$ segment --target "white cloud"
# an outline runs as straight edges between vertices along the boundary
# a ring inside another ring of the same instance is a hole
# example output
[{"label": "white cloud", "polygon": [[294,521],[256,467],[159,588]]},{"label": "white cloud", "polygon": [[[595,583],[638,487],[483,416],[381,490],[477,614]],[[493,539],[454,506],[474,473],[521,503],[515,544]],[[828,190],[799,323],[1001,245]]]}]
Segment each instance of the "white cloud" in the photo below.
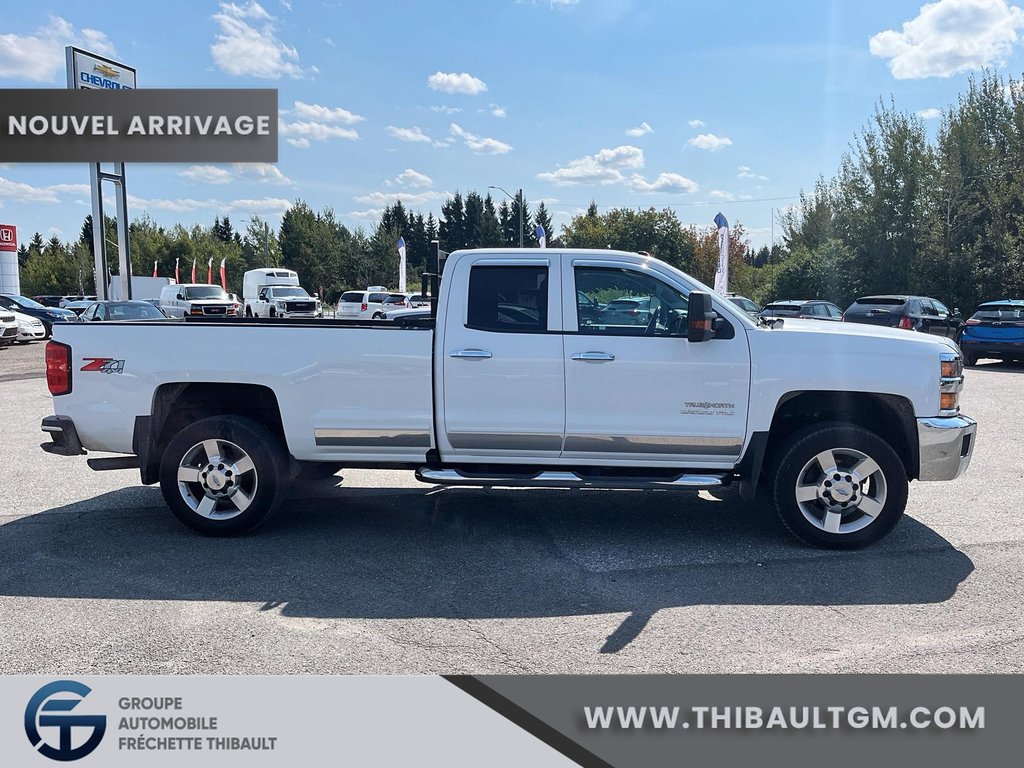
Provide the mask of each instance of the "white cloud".
[{"label": "white cloud", "polygon": [[430,89],[452,94],[476,95],[487,90],[486,84],[481,80],[467,73],[443,73],[439,71],[428,77],[427,83]]},{"label": "white cloud", "polygon": [[708,192],[709,199],[717,201],[735,201],[736,196],[726,191],[716,189]]},{"label": "white cloud", "polygon": [[408,142],[432,143],[434,140],[423,132],[417,125],[411,128],[402,128],[391,125],[387,125],[385,129],[386,133],[390,136],[401,141]]},{"label": "white cloud", "polygon": [[[221,3],[219,12],[212,17],[219,27],[215,42],[210,46],[211,54],[216,65],[226,74],[274,79],[282,77],[300,78],[308,73],[298,65],[299,55],[295,48],[287,45],[277,37],[273,18],[256,0],[250,0],[249,4]],[[308,72],[315,73],[317,68],[313,67]]]},{"label": "white cloud", "polygon": [[348,215],[361,219],[379,219],[384,212],[385,208],[375,208],[361,211],[350,211]]},{"label": "white cloud", "polygon": [[632,137],[640,137],[653,132],[653,128],[644,120],[638,127],[631,128],[626,130],[625,134]]},{"label": "white cloud", "polygon": [[701,134],[696,137],[689,140],[688,144],[699,149],[710,151],[717,151],[733,143],[730,138],[717,136],[711,133]]},{"label": "white cloud", "polygon": [[268,197],[253,199],[238,199],[227,201],[210,198],[201,200],[190,198],[157,198],[149,199],[128,195],[129,207],[149,210],[166,211],[176,213],[186,213],[201,210],[215,210],[223,212],[240,211],[238,212],[277,214],[282,213],[290,207],[291,203],[287,199]]},{"label": "white cloud", "polygon": [[295,141],[287,140],[294,146],[308,149],[310,141],[326,141],[330,139],[339,138],[349,140],[359,140],[359,133],[354,129],[312,121],[299,121],[295,122],[280,122],[279,131],[282,136],[295,137]]},{"label": "white cloud", "polygon": [[0,34],[0,77],[40,82],[53,82],[59,80],[65,72],[65,57],[64,46],[69,45],[79,45],[99,54],[109,56],[116,55],[115,47],[104,32],[87,28],[77,32],[71,23],[58,16],[51,16],[47,24],[38,28],[34,33],[23,35],[11,33]]},{"label": "white cloud", "polygon": [[454,114],[462,112],[462,108],[443,105],[437,106],[431,106],[430,109],[432,112],[448,114]]},{"label": "white cloud", "polygon": [[490,104],[489,109],[490,113],[495,117],[501,118],[505,118],[507,115],[505,107],[494,104]]},{"label": "white cloud", "polygon": [[399,200],[408,205],[417,205],[444,197],[442,193],[435,191],[425,191],[420,193],[400,192],[374,192],[353,198],[358,202],[370,205],[381,206],[391,205]]},{"label": "white cloud", "polygon": [[1024,24],[1024,11],[1001,0],[942,0],[921,6],[918,16],[902,24],[902,31],[888,29],[873,36],[869,42],[869,50],[873,55],[889,60],[890,71],[896,79],[918,79],[932,77],[949,77],[955,74],[1004,63],[1018,40],[1018,31]]},{"label": "white cloud", "polygon": [[281,172],[276,165],[268,163],[236,163],[231,166],[231,170],[221,166],[211,165],[193,165],[180,172],[180,176],[193,181],[211,184],[226,184],[237,180],[246,181],[271,182],[283,185],[293,185],[292,181]]},{"label": "white cloud", "polygon": [[642,149],[629,145],[624,145],[611,149],[603,149],[595,154],[576,159],[552,172],[537,173],[537,179],[550,182],[558,186],[591,185],[606,185],[622,182],[625,178],[620,169],[641,169],[645,163]]},{"label": "white cloud", "polygon": [[514,149],[511,145],[493,138],[480,137],[466,131],[453,122],[448,129],[451,135],[462,139],[464,144],[475,154],[504,154]]},{"label": "white cloud", "polygon": [[365,120],[366,118],[339,107],[333,108],[317,104],[310,104],[300,101],[294,101],[293,113],[301,119],[325,123],[339,123],[347,125],[353,125]]},{"label": "white cloud", "polygon": [[706,125],[704,121],[699,119],[692,119],[688,121],[688,126],[695,128],[703,127]]},{"label": "white cloud", "polygon": [[699,186],[696,182],[677,173],[660,173],[653,182],[649,182],[642,176],[638,174],[633,174],[627,183],[628,187],[634,192],[647,193],[689,194],[698,190]]},{"label": "white cloud", "polygon": [[578,4],[579,0],[550,0],[550,8],[564,8],[573,6]]},{"label": "white cloud", "polygon": [[59,194],[64,193],[89,196],[90,192],[90,186],[86,184],[58,184],[41,187],[0,177],[0,201],[5,200],[20,203],[56,204],[61,202]]},{"label": "white cloud", "polygon": [[418,172],[411,168],[407,168],[393,180],[399,185],[414,188],[431,187],[434,181],[428,176]]},{"label": "white cloud", "polygon": [[942,114],[940,109],[932,107],[916,111],[917,116],[925,120],[929,120],[939,118]]},{"label": "white cloud", "polygon": [[754,173],[749,166],[741,165],[737,167],[737,178],[759,180],[768,180],[767,176]]},{"label": "white cloud", "polygon": [[190,180],[213,184],[223,184],[230,183],[234,178],[233,174],[229,171],[221,167],[210,165],[193,165],[179,173],[179,175]]}]

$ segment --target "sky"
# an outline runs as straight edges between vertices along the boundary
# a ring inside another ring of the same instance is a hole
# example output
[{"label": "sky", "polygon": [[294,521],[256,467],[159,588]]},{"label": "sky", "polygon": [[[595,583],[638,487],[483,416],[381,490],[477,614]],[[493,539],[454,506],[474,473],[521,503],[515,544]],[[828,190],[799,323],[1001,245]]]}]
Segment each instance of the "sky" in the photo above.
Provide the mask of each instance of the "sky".
[{"label": "sky", "polygon": [[[891,0],[734,2],[627,0],[405,0],[326,2],[319,0],[127,2],[40,2],[9,4],[0,23],[0,88],[65,87],[64,45],[73,44],[137,68],[139,87],[270,87],[279,89],[281,147],[277,165],[130,164],[126,168],[130,218],[147,213],[161,225],[203,223],[227,214],[239,230],[254,213],[277,225],[290,202],[301,198],[317,210],[330,206],[346,226],[373,228],[383,207],[400,198],[408,208],[437,216],[446,196],[500,185],[513,196],[520,187],[532,208],[543,199],[558,230],[594,201],[600,209],[672,207],[685,224],[710,225],[717,212],[744,226],[755,248],[781,239],[779,214],[822,175],[831,176],[880,99],[920,116],[933,136],[944,110],[984,66],[1019,79],[1024,68],[1024,10],[1005,0]],[[9,164],[0,167],[0,223],[16,224],[23,243],[36,231],[74,241],[89,210],[87,165]]]}]

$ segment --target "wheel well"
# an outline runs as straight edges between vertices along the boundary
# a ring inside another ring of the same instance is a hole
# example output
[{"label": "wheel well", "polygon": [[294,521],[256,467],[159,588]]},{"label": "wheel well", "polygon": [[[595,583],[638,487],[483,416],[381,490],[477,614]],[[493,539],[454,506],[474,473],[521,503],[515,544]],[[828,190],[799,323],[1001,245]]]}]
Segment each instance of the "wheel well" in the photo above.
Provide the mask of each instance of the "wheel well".
[{"label": "wheel well", "polygon": [[263,385],[214,383],[172,383],[159,386],[154,395],[148,432],[148,448],[145,461],[140,461],[143,484],[157,482],[160,459],[169,441],[188,424],[206,417],[220,415],[237,415],[249,417],[265,425],[286,445],[279,405],[273,391]]},{"label": "wheel well", "polygon": [[774,415],[768,438],[765,464],[769,465],[780,458],[781,448],[792,433],[808,425],[828,421],[847,422],[871,431],[889,443],[903,462],[909,479],[916,479],[919,465],[917,439],[913,407],[907,399],[899,396],[869,393],[834,391],[791,392],[781,399]]}]

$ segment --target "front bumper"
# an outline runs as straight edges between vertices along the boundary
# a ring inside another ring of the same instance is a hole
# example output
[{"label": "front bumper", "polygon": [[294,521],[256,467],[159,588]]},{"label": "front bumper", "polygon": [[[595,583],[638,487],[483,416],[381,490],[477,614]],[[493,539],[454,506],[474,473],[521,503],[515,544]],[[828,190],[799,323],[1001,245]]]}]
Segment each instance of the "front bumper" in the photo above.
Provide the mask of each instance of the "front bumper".
[{"label": "front bumper", "polygon": [[64,416],[49,416],[42,419],[41,429],[50,435],[51,442],[41,444],[40,448],[49,453],[66,456],[76,456],[86,454],[76,430],[74,423],[71,418]]},{"label": "front bumper", "polygon": [[955,416],[919,418],[917,422],[919,445],[919,470],[918,479],[925,481],[942,481],[955,479],[966,471],[970,462],[974,446],[977,424],[974,420],[962,415]]}]

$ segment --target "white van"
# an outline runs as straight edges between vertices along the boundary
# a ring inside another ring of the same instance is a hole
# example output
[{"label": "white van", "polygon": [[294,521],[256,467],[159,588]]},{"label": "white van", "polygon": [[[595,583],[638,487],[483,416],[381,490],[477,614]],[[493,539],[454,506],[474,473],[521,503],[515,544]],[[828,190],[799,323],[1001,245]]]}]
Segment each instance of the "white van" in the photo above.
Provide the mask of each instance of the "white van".
[{"label": "white van", "polygon": [[411,306],[409,299],[404,293],[390,292],[379,286],[372,286],[364,291],[346,291],[339,299],[336,312],[337,318],[358,319],[383,319],[387,311]]},{"label": "white van", "polygon": [[180,318],[187,316],[237,316],[236,304],[219,285],[185,283],[181,284],[164,286],[160,293],[159,308],[167,317]]},{"label": "white van", "polygon": [[280,268],[262,268],[245,272],[243,278],[243,299],[246,317],[322,317],[322,306],[320,301],[306,292],[300,285],[297,272]]}]

